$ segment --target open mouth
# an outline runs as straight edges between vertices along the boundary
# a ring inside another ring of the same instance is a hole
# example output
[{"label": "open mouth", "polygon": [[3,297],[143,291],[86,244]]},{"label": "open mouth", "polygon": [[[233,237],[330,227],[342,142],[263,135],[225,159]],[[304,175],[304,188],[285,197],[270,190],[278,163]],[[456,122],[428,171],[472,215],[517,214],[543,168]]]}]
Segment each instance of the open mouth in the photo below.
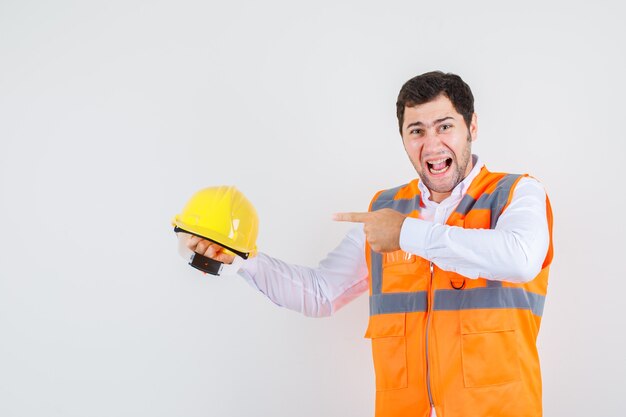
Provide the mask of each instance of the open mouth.
[{"label": "open mouth", "polygon": [[431,174],[442,174],[448,170],[452,163],[452,158],[444,158],[437,160],[430,161],[426,161],[428,169]]}]

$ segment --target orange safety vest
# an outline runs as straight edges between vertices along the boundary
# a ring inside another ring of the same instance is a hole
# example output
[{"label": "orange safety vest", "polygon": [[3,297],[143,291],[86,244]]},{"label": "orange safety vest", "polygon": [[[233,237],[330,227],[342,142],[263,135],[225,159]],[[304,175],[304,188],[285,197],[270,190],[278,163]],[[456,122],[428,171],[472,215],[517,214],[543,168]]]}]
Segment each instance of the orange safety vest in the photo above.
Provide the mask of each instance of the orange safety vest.
[{"label": "orange safety vest", "polygon": [[[433,404],[438,417],[534,417],[542,415],[541,382],[540,367],[536,344],[547,288],[549,268],[552,258],[552,215],[550,205],[546,198],[547,216],[550,235],[549,248],[540,273],[532,280],[523,284],[482,279],[471,279],[456,273],[442,270],[432,262],[401,250],[383,254],[372,251],[368,243],[365,248],[370,281],[370,319],[365,337],[371,338],[376,380],[376,417],[428,417]],[[491,173],[484,166],[448,220],[447,225],[468,228],[493,229],[500,215],[508,206],[521,175]],[[417,219],[422,206],[416,179],[409,184],[377,193],[370,206],[370,211],[391,208]]]}]

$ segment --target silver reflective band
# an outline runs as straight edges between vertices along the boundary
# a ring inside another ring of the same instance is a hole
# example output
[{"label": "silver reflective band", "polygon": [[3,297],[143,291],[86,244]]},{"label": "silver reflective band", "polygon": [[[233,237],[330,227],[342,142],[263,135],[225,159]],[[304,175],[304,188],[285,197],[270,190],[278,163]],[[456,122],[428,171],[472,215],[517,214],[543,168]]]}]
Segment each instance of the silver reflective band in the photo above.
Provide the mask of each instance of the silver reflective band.
[{"label": "silver reflective band", "polygon": [[423,312],[427,311],[427,291],[421,291],[419,292],[389,293],[373,295],[370,298],[370,315],[397,313],[406,312]]},{"label": "silver reflective band", "polygon": [[521,175],[517,174],[508,174],[500,179],[494,191],[489,194],[482,194],[477,200],[468,194],[463,197],[454,212],[466,215],[473,209],[487,209],[491,210],[490,228],[494,229],[498,219],[502,211],[508,200],[512,186]]},{"label": "silver reflective band", "polygon": [[[382,192],[372,204],[372,211],[388,208],[393,209],[404,214],[409,214],[414,211],[420,211],[420,196],[419,192],[413,199],[402,199],[394,200],[395,195],[408,184],[405,184]],[[371,259],[372,289],[372,294],[376,295],[382,293],[382,255],[370,249]]]},{"label": "silver reflective band", "polygon": [[401,186],[382,192],[373,203],[371,210],[373,211],[388,208],[393,209],[404,214],[409,214],[413,211],[420,211],[420,193],[416,194],[414,198],[408,199],[393,199],[399,190],[409,184],[406,184]]},{"label": "silver reflective band", "polygon": [[[482,287],[465,290],[435,290],[433,310],[438,311],[452,311],[476,309],[501,309],[506,308],[530,310],[537,316],[542,316],[545,302],[545,296],[527,291],[522,288]],[[427,312],[427,293],[423,291],[406,293],[387,293],[370,296],[370,315],[406,312]]]},{"label": "silver reflective band", "polygon": [[371,260],[372,278],[372,295],[382,294],[382,255],[370,249],[371,256]]},{"label": "silver reflective band", "polygon": [[386,208],[390,208],[403,214],[407,215],[414,211],[420,211],[420,199],[418,195],[415,199],[407,199],[389,200],[381,201],[377,200],[372,206],[372,211],[378,210]]},{"label": "silver reflective band", "polygon": [[542,316],[545,299],[545,296],[526,291],[522,288],[508,288],[487,287],[483,288],[477,288],[460,291],[454,290],[439,290],[435,291],[434,310],[440,311],[476,309],[505,308],[528,309],[538,316]]}]

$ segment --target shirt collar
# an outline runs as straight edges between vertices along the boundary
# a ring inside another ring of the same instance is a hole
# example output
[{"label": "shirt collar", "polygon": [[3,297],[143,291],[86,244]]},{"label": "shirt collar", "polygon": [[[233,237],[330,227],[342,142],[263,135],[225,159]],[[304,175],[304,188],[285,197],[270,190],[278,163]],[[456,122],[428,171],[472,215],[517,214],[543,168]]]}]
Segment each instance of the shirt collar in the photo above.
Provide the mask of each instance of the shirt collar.
[{"label": "shirt collar", "polygon": [[[477,155],[472,154],[472,158],[473,166],[469,174],[458,184],[455,187],[452,191],[450,196],[443,200],[441,203],[451,200],[455,201],[464,195],[469,187],[469,186],[479,173],[484,165]],[[422,201],[426,204],[439,204],[429,199],[430,195],[430,191],[421,180],[418,183],[418,187],[422,195]]]}]

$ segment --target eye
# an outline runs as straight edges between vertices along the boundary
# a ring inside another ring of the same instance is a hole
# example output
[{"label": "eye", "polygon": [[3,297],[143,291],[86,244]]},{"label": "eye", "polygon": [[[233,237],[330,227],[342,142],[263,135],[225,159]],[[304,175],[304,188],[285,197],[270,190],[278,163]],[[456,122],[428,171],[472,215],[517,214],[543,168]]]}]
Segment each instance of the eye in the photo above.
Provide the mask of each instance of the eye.
[{"label": "eye", "polygon": [[442,125],[441,125],[439,129],[441,130],[439,131],[445,131],[451,129],[453,126],[450,124],[444,124]]},{"label": "eye", "polygon": [[416,128],[409,130],[409,134],[420,134],[422,133],[422,129]]}]

